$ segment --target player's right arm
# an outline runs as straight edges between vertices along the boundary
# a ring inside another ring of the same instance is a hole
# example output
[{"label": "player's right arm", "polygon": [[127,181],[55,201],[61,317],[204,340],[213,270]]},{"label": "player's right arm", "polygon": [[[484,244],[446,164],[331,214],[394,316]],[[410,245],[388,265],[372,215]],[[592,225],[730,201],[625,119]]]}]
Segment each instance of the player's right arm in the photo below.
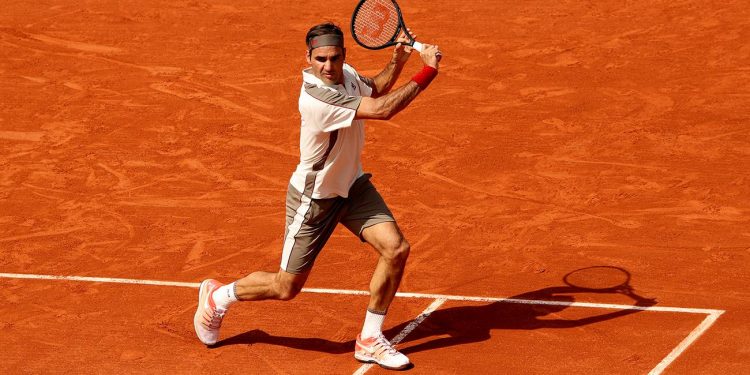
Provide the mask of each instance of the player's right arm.
[{"label": "player's right arm", "polygon": [[419,93],[424,90],[437,73],[439,66],[439,51],[437,45],[429,45],[425,44],[423,50],[420,55],[425,65],[422,71],[413,77],[409,82],[385,95],[375,98],[367,97],[363,97],[356,112],[355,119],[389,119],[408,106]]}]

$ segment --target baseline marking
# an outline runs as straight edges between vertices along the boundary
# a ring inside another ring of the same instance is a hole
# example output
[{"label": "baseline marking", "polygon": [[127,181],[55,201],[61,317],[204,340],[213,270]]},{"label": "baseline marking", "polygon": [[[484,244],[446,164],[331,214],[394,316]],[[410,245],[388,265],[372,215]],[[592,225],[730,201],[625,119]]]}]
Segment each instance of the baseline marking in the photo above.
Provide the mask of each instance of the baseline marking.
[{"label": "baseline marking", "polygon": [[[394,345],[399,342],[440,306],[447,301],[495,302],[521,304],[562,306],[588,308],[631,310],[699,314],[709,315],[659,363],[655,368],[650,371],[648,375],[659,375],[691,345],[711,327],[725,311],[714,309],[655,306],[648,307],[617,304],[609,304],[537,300],[514,299],[510,298],[450,295],[398,292],[396,297],[411,298],[434,299],[433,303],[426,309],[400,333],[393,340]],[[0,273],[0,278],[19,279],[54,280],[92,282],[162,286],[199,288],[200,283],[101,277],[44,275],[36,274]],[[312,293],[369,296],[369,291],[315,288],[303,288],[302,292]],[[366,365],[361,367],[356,374],[363,374],[373,365]]]},{"label": "baseline marking", "polygon": [[100,277],[72,276],[41,275],[31,274],[0,273],[0,278],[30,279],[51,280],[79,281],[90,282],[114,283],[127,284],[149,285],[162,286],[171,286],[182,287],[199,288],[201,283],[172,282],[168,281],[116,278]]}]

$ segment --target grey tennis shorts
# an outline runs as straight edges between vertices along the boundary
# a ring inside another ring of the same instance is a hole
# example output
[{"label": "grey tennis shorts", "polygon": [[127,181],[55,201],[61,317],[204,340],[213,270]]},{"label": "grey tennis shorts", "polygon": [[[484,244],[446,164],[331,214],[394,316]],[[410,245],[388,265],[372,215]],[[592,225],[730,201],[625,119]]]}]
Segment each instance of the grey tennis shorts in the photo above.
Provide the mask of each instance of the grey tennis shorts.
[{"label": "grey tennis shorts", "polygon": [[303,273],[309,269],[333,232],[338,223],[341,223],[364,242],[362,231],[366,228],[384,222],[395,222],[393,215],[380,195],[370,180],[371,174],[365,174],[356,180],[350,189],[348,198],[339,197],[323,199],[311,199],[289,185],[286,201],[286,226],[281,264],[281,269],[287,272],[295,274]]}]

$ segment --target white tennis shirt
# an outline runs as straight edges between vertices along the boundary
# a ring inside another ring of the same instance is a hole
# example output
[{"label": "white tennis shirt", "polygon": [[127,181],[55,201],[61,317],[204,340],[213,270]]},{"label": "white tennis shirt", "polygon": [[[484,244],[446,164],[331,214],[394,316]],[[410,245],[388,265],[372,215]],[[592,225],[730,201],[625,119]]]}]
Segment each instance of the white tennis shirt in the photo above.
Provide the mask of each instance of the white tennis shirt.
[{"label": "white tennis shirt", "polygon": [[310,68],[303,70],[303,81],[299,99],[299,109],[301,116],[300,147],[300,161],[290,180],[291,185],[306,196],[316,199],[337,197],[348,197],[349,189],[357,178],[363,175],[361,163],[361,155],[365,138],[365,125],[363,120],[354,120],[355,114],[363,96],[371,96],[372,90],[361,78],[354,68],[347,64],[343,66],[344,84],[332,86],[326,85],[311,72]]}]

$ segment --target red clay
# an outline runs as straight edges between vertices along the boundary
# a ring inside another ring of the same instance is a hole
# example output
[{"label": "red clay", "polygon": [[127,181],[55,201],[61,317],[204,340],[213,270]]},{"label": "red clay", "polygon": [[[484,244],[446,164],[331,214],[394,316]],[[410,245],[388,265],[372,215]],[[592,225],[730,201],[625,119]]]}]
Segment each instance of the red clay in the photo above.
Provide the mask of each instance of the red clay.
[{"label": "red clay", "polygon": [[[414,247],[401,291],[490,296],[534,296],[592,302],[634,303],[624,295],[546,295],[546,288],[561,286],[565,273],[595,264],[627,268],[639,295],[657,299],[657,305],[720,309],[728,311],[664,373],[738,374],[750,372],[750,296],[746,289],[750,252],[750,153],[747,109],[750,103],[750,15],[745,2],[556,2],[409,2],[401,3],[407,24],[425,41],[439,44],[445,55],[439,76],[422,96],[391,121],[369,121],[364,163]],[[312,24],[330,19],[346,27],[353,2],[334,0],[324,6],[296,2],[100,1],[84,5],[43,1],[4,4],[0,25],[0,272],[198,281],[209,276],[228,281],[254,270],[279,267],[285,187],[297,160],[299,115],[296,108],[304,57],[304,33]],[[349,352],[366,304],[366,298],[304,294],[293,302],[246,304],[232,310],[222,333],[231,344],[208,350],[193,337],[191,320],[197,292],[193,289],[0,279],[0,368],[9,373],[257,373],[354,372],[359,366]],[[560,309],[448,302],[422,324],[401,346],[416,364],[411,373],[647,373],[703,319],[699,315],[641,312],[565,329],[546,322],[574,320],[604,312],[593,309]],[[319,258],[308,287],[366,289],[376,254],[344,230],[337,232]],[[385,324],[393,335],[427,306],[430,300],[397,299]],[[364,73],[377,73],[391,53],[366,51],[348,40],[348,61]],[[420,68],[415,57],[405,69],[404,80]]]}]

